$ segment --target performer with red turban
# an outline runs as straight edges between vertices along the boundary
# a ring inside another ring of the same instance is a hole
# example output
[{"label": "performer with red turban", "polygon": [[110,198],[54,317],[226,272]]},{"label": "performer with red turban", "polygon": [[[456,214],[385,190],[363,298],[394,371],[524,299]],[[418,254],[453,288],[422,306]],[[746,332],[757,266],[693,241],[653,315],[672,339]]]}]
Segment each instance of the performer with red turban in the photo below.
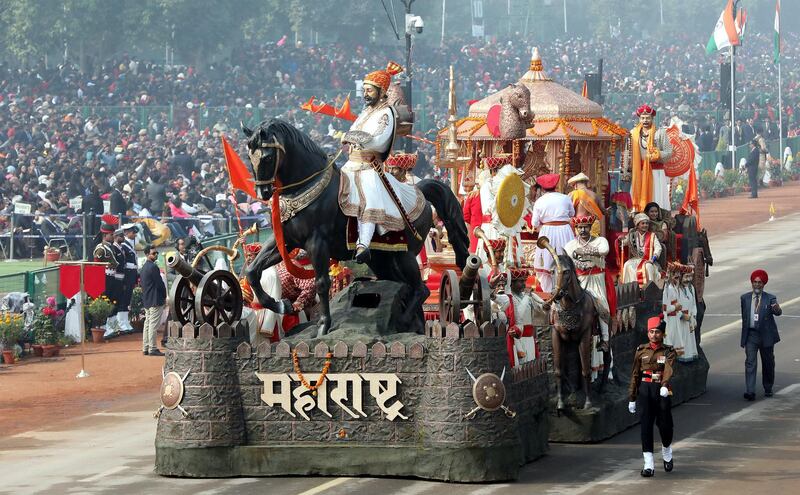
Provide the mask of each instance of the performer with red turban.
[{"label": "performer with red turban", "polygon": [[768,281],[768,275],[766,271],[759,269],[752,272],[750,278],[752,291],[742,295],[740,299],[741,304],[742,328],[740,345],[746,351],[746,390],[743,397],[749,401],[755,400],[755,392],[757,368],[757,356],[760,352],[762,364],[762,381],[765,397],[772,397],[775,372],[774,345],[781,340],[774,317],[783,314],[775,296],[763,290]]},{"label": "performer with red turban", "polygon": [[[570,224],[571,218],[576,214],[572,201],[569,196],[555,191],[560,179],[560,174],[546,174],[536,178],[536,182],[544,189],[544,194],[534,202],[531,222],[533,227],[538,230],[540,236],[546,236],[549,240],[550,244],[557,254],[564,254],[564,246],[574,238],[574,233]],[[554,265],[554,260],[548,250],[537,247],[534,256],[534,267],[541,290],[548,293],[553,290],[553,280],[552,269]]]},{"label": "performer with red turban", "polygon": [[624,155],[623,169],[627,172],[632,174],[631,189],[631,194],[635,211],[644,213],[646,204],[654,201],[662,208],[667,210],[671,208],[669,197],[669,181],[665,174],[663,164],[672,156],[672,146],[667,135],[665,128],[657,128],[653,126],[656,113],[654,109],[645,104],[637,109],[636,114],[639,118],[639,124],[631,130],[628,152]]},{"label": "performer with red turban", "polygon": [[592,215],[574,216],[572,222],[579,237],[567,243],[564,249],[565,253],[572,258],[576,269],[576,273],[582,287],[592,295],[599,318],[600,336],[595,336],[592,348],[592,375],[595,379],[604,365],[603,351],[609,352],[609,331],[612,315],[616,315],[616,290],[610,275],[605,269],[606,257],[609,252],[609,243],[604,237],[593,236],[591,230],[597,218]]}]

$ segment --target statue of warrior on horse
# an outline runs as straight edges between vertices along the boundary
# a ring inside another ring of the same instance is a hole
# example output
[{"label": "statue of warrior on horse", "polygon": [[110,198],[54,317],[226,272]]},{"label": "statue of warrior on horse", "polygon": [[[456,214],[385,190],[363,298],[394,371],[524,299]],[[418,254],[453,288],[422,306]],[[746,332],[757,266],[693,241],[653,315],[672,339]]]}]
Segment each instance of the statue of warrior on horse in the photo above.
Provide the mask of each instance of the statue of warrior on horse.
[{"label": "statue of warrior on horse", "polygon": [[432,208],[444,223],[459,267],[463,268],[468,256],[469,240],[459,201],[446,184],[435,180],[422,180],[417,185],[404,184],[383,171],[383,163],[392,149],[397,127],[396,111],[386,100],[392,75],[402,70],[396,63],[390,63],[387,69],[371,73],[364,79],[364,99],[366,106],[342,140],[349,153],[348,162],[339,170],[324,152],[304,134],[286,122],[278,119],[260,123],[256,130],[243,126],[256,189],[262,200],[271,200],[274,235],[265,242],[257,257],[247,268],[247,278],[259,303],[267,309],[281,314],[291,311],[291,303],[272,299],[261,287],[260,278],[263,271],[280,262],[286,252],[302,247],[308,254],[314,271],[301,274],[307,278],[314,276],[321,309],[317,336],[325,335],[331,327],[329,300],[330,281],[328,268],[330,260],[354,260],[367,264],[378,278],[405,283],[412,289],[400,321],[410,331],[424,332],[422,304],[430,294],[422,280],[416,259],[433,224]]}]

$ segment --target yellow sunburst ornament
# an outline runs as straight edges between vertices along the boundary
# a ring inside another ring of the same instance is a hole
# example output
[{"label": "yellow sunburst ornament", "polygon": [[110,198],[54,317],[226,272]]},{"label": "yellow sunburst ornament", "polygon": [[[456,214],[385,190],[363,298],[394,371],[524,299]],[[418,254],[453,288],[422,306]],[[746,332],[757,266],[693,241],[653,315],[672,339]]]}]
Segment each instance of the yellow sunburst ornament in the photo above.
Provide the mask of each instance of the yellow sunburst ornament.
[{"label": "yellow sunburst ornament", "polygon": [[524,183],[518,175],[515,173],[507,176],[500,184],[496,197],[496,206],[498,217],[502,225],[508,228],[512,228],[516,226],[522,217],[526,202]]}]

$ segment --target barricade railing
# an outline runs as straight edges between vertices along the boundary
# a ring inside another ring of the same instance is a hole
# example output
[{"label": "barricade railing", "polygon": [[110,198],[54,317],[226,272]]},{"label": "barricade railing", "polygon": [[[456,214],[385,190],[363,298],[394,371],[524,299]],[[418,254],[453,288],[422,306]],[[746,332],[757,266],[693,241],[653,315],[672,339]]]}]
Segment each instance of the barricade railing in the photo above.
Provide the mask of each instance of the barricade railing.
[{"label": "barricade railing", "polygon": [[[29,294],[30,299],[37,307],[41,307],[49,296],[55,296],[59,305],[66,302],[59,290],[59,266],[53,265],[47,267],[15,273],[0,275],[0,297],[11,292],[25,292]],[[232,248],[239,236],[238,231],[210,237],[201,240],[203,247],[220,245]],[[250,238],[247,242],[264,242],[271,233],[271,229],[267,228],[259,231],[258,239]],[[245,258],[241,255],[234,261],[233,272],[238,276],[242,270]],[[213,267],[218,259],[222,258],[225,254],[217,252],[213,252],[208,255],[209,262]],[[166,270],[169,283],[175,275]]]},{"label": "barricade railing", "polygon": [[[9,228],[0,232],[0,257],[10,260],[27,258],[31,259],[43,257],[45,247],[55,247],[68,253],[72,258],[84,258],[91,247],[100,224],[100,214],[88,214],[84,216],[82,213],[60,214],[13,213],[8,216]],[[123,216],[122,222],[144,223],[152,233],[153,227],[163,230],[162,234],[168,233],[172,243],[179,237],[188,236],[193,226],[202,234],[203,239],[213,235],[236,233],[239,229],[239,220],[245,229],[254,222],[264,225],[268,225],[268,217],[262,215],[241,215],[238,220],[232,215],[225,216],[203,215],[184,217],[158,216]],[[151,221],[158,222],[154,226]]]}]

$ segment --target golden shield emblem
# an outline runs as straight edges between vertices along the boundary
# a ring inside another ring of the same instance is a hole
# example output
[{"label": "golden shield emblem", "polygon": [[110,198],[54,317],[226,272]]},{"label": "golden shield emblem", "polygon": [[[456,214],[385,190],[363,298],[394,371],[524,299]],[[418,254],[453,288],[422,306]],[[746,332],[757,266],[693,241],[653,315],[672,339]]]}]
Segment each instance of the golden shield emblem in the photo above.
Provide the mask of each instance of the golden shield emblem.
[{"label": "golden shield emblem", "polygon": [[514,227],[521,220],[525,205],[525,186],[518,174],[511,174],[503,180],[498,189],[495,201],[498,217],[502,225],[508,228]]}]

